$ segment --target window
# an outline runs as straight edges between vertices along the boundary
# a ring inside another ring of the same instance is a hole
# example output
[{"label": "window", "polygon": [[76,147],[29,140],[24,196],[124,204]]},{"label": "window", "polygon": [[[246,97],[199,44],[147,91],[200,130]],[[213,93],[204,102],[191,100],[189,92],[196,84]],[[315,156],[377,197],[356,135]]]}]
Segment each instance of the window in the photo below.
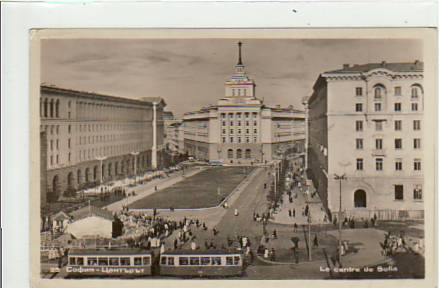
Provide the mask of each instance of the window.
[{"label": "window", "polygon": [[167,258],[165,257],[161,257],[160,262],[161,265],[166,265],[167,261]]},{"label": "window", "polygon": [[401,103],[394,103],[394,111],[396,112],[400,112],[401,110]]},{"label": "window", "polygon": [[257,121],[254,121],[253,125],[256,126],[257,126]]},{"label": "window", "polygon": [[241,126],[241,121],[238,121],[237,124],[239,126]]},{"label": "window", "polygon": [[113,257],[115,258],[109,258],[110,267],[111,266],[119,266],[119,258]]},{"label": "window", "polygon": [[76,265],[76,258],[74,257],[70,257],[69,260],[69,265]]},{"label": "window", "polygon": [[226,118],[226,114],[225,113],[221,113],[221,118],[224,119]]},{"label": "window", "polygon": [[234,114],[233,113],[229,113],[229,118],[232,119],[234,118]]},{"label": "window", "polygon": [[233,121],[230,121],[230,126],[233,126],[234,125]]},{"label": "window", "polygon": [[242,150],[241,149],[237,149],[236,154],[236,158],[241,159],[242,157]]},{"label": "window", "polygon": [[359,150],[363,149],[363,140],[362,138],[358,138],[357,140],[356,138],[356,149],[360,149]]},{"label": "window", "polygon": [[412,86],[411,93],[411,97],[414,98],[418,98],[419,94],[419,87],[415,86]]},{"label": "window", "polygon": [[395,149],[402,149],[402,139],[400,138],[396,138],[395,141]]},{"label": "window", "polygon": [[254,133],[256,134],[257,133],[257,129],[254,129]]},{"label": "window", "polygon": [[394,123],[394,130],[397,131],[401,131],[402,129],[402,121],[400,120],[395,120]]},{"label": "window", "polygon": [[403,189],[403,185],[394,185],[394,188],[395,200],[403,200],[404,196]]},{"label": "window", "polygon": [[239,265],[240,257],[238,256],[234,256],[234,265]]},{"label": "window", "polygon": [[411,110],[414,111],[418,111],[418,103],[412,103],[411,106]]},{"label": "window", "polygon": [[421,124],[420,120],[414,120],[413,123],[413,130],[420,130],[421,128]]},{"label": "window", "polygon": [[77,265],[82,265],[80,266],[84,265],[84,258],[82,257],[77,257]]},{"label": "window", "polygon": [[375,139],[375,148],[379,150],[382,149],[383,149],[383,139]]},{"label": "window", "polygon": [[383,122],[381,121],[375,121],[375,130],[378,131],[382,131],[383,129]]},{"label": "window", "polygon": [[168,257],[168,261],[167,265],[169,265],[173,266],[174,264],[174,257]]},{"label": "window", "polygon": [[200,258],[198,257],[190,257],[190,265],[200,265]]},{"label": "window", "polygon": [[108,258],[99,258],[98,261],[98,265],[101,266],[108,266],[109,262],[108,263]]},{"label": "window", "polygon": [[53,140],[50,140],[50,149],[52,152],[53,148]]},{"label": "window", "polygon": [[381,158],[376,158],[376,171],[382,171],[383,169],[383,159]]},{"label": "window", "polygon": [[248,137],[246,137],[246,143],[250,143],[250,138]]},{"label": "window", "polygon": [[230,137],[230,143],[233,143],[234,142],[234,138],[232,137]]},{"label": "window", "polygon": [[200,260],[201,265],[205,266],[210,264],[210,257],[201,257]]},{"label": "window", "polygon": [[417,138],[413,139],[413,148],[416,149],[420,149],[421,147],[421,140],[420,138]]},{"label": "window", "polygon": [[134,266],[142,266],[142,258],[140,257],[134,257]]},{"label": "window", "polygon": [[221,257],[212,257],[212,265],[221,265]]},{"label": "window", "polygon": [[226,121],[222,121],[222,126],[226,126]]},{"label": "window", "polygon": [[233,265],[233,257],[226,257],[226,265]]},{"label": "window", "polygon": [[222,137],[222,143],[226,143],[226,137]]},{"label": "window", "polygon": [[362,110],[362,103],[356,103],[355,107],[355,111],[358,112],[362,112],[363,108]]},{"label": "window", "polygon": [[251,149],[246,149],[245,152],[245,157],[246,159],[250,159],[251,157]]},{"label": "window", "polygon": [[98,265],[97,260],[97,258],[95,257],[88,257],[87,260],[87,265],[90,266],[96,266]]},{"label": "window", "polygon": [[395,162],[395,169],[396,171],[400,171],[403,170],[402,165],[402,161],[401,159],[397,159]]},{"label": "window", "polygon": [[401,96],[401,87],[400,86],[396,86],[394,89],[395,96]]},{"label": "window", "polygon": [[[240,119],[241,119],[241,113],[237,113],[237,118]],[[239,121],[238,123],[240,123]]]},{"label": "window", "polygon": [[69,137],[68,142],[68,148],[71,148],[71,140]]},{"label": "window", "polygon": [[230,129],[230,134],[233,134],[234,132],[234,130],[232,129]]},{"label": "window", "polygon": [[68,125],[68,132],[70,135],[71,131],[71,125]]},{"label": "window", "polygon": [[227,155],[229,159],[233,158],[233,150],[232,149],[228,149],[227,154]]},{"label": "window", "polygon": [[[151,264],[151,260],[150,257],[143,257],[143,265],[150,265]],[[173,257],[172,260],[174,260]]]},{"label": "window", "polygon": [[242,142],[241,137],[236,138],[238,139],[238,143],[241,143]]},{"label": "window", "polygon": [[247,134],[251,133],[249,131],[251,130],[247,129],[246,130],[246,134]]},{"label": "window", "polygon": [[418,200],[422,200],[422,186],[420,185],[416,185],[413,191],[413,199]]},{"label": "window", "polygon": [[179,257],[179,265],[189,265],[189,258],[187,257]]},{"label": "window", "polygon": [[238,130],[238,134],[241,134],[241,131],[243,130],[239,129]]},{"label": "window", "polygon": [[382,106],[381,103],[374,103],[375,112],[376,111],[381,111],[382,110]]},{"label": "window", "polygon": [[248,120],[247,122],[246,120],[246,126],[249,126],[250,125]]},{"label": "window", "polygon": [[363,92],[362,94],[362,87],[356,87],[355,92],[356,90],[356,96],[362,96]]},{"label": "window", "polygon": [[362,171],[363,169],[363,159],[361,158],[357,158],[356,161],[356,167],[358,171]]},{"label": "window", "polygon": [[356,121],[356,131],[363,131],[363,122],[361,121]]},{"label": "window", "polygon": [[225,134],[226,134],[226,129],[222,129],[222,133]]},{"label": "window", "polygon": [[130,258],[128,257],[121,257],[120,260],[120,265],[123,266],[130,266],[131,264]]},{"label": "window", "polygon": [[384,93],[384,87],[382,86],[376,86],[374,89],[374,98],[379,99],[381,99]]},{"label": "window", "polygon": [[414,170],[416,171],[420,171],[421,169],[421,160],[419,159],[415,159],[414,162]]}]

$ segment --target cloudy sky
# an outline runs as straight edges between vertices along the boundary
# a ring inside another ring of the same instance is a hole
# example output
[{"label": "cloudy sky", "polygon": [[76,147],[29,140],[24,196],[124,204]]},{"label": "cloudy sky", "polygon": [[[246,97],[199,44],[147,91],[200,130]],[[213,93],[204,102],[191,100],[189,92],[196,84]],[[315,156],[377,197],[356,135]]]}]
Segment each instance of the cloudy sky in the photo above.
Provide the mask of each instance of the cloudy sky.
[{"label": "cloudy sky", "polygon": [[320,73],[341,68],[344,63],[355,64],[362,64],[370,62],[411,62],[422,58],[422,43],[411,40],[269,40],[250,39],[148,40],[107,39],[95,40],[42,40],[42,51],[41,82],[61,87],[86,91],[91,91],[130,98],[151,97],[163,97],[167,104],[167,109],[179,116],[186,112],[211,104],[215,104],[217,99],[224,96],[224,81],[233,73],[237,58],[237,41],[243,40],[243,60],[247,72],[257,83],[256,95],[270,105],[280,104],[284,106],[293,105],[301,110],[302,97],[312,94],[312,86]]}]

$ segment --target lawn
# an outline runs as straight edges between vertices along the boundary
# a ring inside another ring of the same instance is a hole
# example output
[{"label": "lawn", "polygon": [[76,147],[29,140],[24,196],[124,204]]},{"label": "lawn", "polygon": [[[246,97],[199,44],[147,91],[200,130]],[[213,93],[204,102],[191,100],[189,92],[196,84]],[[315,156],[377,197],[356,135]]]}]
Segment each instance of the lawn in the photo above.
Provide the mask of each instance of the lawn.
[{"label": "lawn", "polygon": [[199,208],[212,207],[217,205],[234,190],[237,185],[244,179],[247,174],[251,172],[252,168],[248,167],[210,167],[205,170],[178,183],[161,191],[155,193],[137,201],[130,205],[129,208],[138,209],[150,209],[154,208],[161,209],[167,209],[171,207],[176,209],[191,208]]}]

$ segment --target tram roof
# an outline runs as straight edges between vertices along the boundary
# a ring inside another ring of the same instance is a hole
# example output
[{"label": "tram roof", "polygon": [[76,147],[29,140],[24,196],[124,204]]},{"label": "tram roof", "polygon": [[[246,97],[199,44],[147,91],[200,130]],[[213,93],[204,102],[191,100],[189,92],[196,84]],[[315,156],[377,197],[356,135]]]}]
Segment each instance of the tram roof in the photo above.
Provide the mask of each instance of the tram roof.
[{"label": "tram roof", "polygon": [[162,254],[162,256],[171,255],[189,255],[187,256],[196,255],[207,255],[205,256],[212,255],[220,255],[237,254],[241,254],[241,252],[237,251],[231,251],[218,249],[204,250],[206,249],[200,250],[180,249],[176,249],[178,250],[174,250],[166,251],[166,252]]},{"label": "tram roof", "polygon": [[82,249],[72,249],[69,251],[69,255],[95,255],[99,256],[110,255],[128,255],[147,254],[151,254],[151,251],[143,249],[137,248],[132,248],[110,249],[101,249],[86,248]]}]

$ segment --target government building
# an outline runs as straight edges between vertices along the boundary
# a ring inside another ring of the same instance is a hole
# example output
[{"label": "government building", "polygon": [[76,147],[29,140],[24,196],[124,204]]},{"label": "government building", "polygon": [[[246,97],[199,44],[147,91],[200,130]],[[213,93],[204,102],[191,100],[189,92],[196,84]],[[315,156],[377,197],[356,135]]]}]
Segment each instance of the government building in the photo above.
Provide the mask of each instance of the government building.
[{"label": "government building", "polygon": [[47,171],[42,171],[42,187],[46,188],[41,191],[43,204],[46,198],[50,201],[55,201],[62,195],[66,195],[70,192],[100,184],[100,183],[128,177],[160,167],[163,161],[163,140],[164,130],[162,118],[163,110],[166,104],[161,98],[144,98],[137,100],[94,93],[72,90],[46,85],[41,85],[40,94],[40,124],[41,155],[43,159],[41,167]]},{"label": "government building", "polygon": [[225,82],[225,96],[215,104],[193,112],[185,113],[183,119],[184,141],[184,149],[187,154],[201,160],[215,160],[234,165],[238,164],[265,163],[274,159],[280,159],[287,152],[297,152],[304,151],[305,133],[305,113],[295,109],[291,106],[286,108],[266,106],[261,99],[256,98],[256,84],[246,73],[241,56],[241,43],[239,43],[239,55],[234,74]]},{"label": "government building", "polygon": [[423,102],[423,62],[416,61],[411,63],[373,63],[361,65],[344,65],[342,69],[322,73],[315,83],[312,94],[307,101],[307,128],[308,132],[307,149],[308,174],[312,179],[325,206],[331,213],[338,212],[340,208],[348,216],[353,215],[370,218],[375,214],[382,219],[409,218],[423,218]]}]

